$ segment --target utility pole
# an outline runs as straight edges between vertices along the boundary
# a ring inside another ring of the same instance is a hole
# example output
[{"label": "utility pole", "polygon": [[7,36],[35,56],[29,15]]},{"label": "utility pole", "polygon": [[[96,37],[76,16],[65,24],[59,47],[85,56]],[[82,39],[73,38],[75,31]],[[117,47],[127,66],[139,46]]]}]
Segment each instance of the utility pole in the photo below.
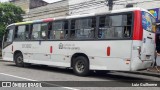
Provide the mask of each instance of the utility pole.
[{"label": "utility pole", "polygon": [[113,8],[113,0],[105,0],[108,2],[109,10],[110,12]]}]

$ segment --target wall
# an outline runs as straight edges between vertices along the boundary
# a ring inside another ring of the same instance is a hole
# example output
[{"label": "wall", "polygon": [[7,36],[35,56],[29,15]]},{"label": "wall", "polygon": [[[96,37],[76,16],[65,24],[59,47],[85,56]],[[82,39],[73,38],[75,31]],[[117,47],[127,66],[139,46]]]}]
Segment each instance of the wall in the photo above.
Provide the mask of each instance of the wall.
[{"label": "wall", "polygon": [[68,0],[63,0],[61,1],[55,2],[47,5],[45,6],[40,7],[32,9],[29,10],[31,11],[24,16],[24,21],[35,20],[40,19],[51,18],[56,17],[69,15],[68,14],[69,11]]}]

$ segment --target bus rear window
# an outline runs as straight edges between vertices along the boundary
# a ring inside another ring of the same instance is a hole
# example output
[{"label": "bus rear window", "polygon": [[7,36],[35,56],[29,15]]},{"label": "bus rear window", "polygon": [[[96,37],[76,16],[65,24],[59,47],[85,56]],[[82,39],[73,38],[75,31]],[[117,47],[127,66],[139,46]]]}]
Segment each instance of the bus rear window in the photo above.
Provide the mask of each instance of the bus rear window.
[{"label": "bus rear window", "polygon": [[156,32],[156,28],[155,19],[152,15],[144,11],[142,11],[142,21],[143,29],[147,31],[155,33]]}]

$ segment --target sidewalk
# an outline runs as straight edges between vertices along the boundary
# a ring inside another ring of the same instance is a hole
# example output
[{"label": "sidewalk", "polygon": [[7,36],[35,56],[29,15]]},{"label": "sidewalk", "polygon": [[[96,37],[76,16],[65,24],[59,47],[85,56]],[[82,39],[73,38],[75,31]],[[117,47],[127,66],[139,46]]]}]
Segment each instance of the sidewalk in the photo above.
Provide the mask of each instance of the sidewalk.
[{"label": "sidewalk", "polygon": [[159,73],[160,75],[160,66],[154,66],[156,67],[151,67],[147,69],[148,72]]}]

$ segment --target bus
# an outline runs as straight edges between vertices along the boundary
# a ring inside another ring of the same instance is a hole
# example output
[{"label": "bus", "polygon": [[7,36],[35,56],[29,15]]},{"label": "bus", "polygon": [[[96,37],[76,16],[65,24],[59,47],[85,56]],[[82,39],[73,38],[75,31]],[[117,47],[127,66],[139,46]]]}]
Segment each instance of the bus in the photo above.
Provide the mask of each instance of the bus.
[{"label": "bus", "polygon": [[53,66],[60,67],[71,68],[76,75],[83,76],[88,75],[91,70],[104,70],[108,71],[112,70],[119,71],[133,71],[145,69],[152,66],[155,61],[155,18],[146,9],[138,8],[129,8],[117,10],[109,11],[98,13],[93,13],[80,15],[66,16],[62,17],[50,18],[39,20],[30,21],[15,23],[7,26],[3,41],[3,52],[2,50],[3,60],[14,61],[17,66],[23,66],[26,64],[36,64]]}]

